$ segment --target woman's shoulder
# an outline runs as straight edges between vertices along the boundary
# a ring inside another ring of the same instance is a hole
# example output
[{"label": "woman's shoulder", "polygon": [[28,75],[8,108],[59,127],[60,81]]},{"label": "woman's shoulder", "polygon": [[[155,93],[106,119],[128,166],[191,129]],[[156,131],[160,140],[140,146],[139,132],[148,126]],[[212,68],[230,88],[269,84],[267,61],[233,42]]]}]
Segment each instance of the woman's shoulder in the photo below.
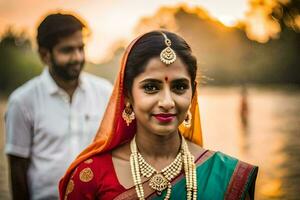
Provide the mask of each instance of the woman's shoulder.
[{"label": "woman's shoulder", "polygon": [[75,169],[73,173],[87,169],[92,171],[93,173],[94,174],[105,173],[106,170],[110,170],[112,166],[112,157],[111,152],[106,152],[100,154],[94,155],[81,162]]},{"label": "woman's shoulder", "polygon": [[88,158],[80,163],[78,165],[74,170],[71,176],[71,179],[75,180],[78,182],[88,184],[94,184],[98,182],[97,178],[98,179],[102,177],[101,176],[107,173],[107,171],[111,170],[112,169],[111,154],[110,152],[107,153],[99,154]]},{"label": "woman's shoulder", "polygon": [[247,162],[242,161],[237,158],[233,157],[219,151],[214,153],[214,162],[212,166],[212,170],[219,174],[218,172],[223,171],[224,176],[228,176],[228,185],[226,189],[225,199],[238,199],[238,197],[244,197],[248,194],[252,200],[254,197],[254,193],[255,183],[258,171],[258,166],[256,166]]},{"label": "woman's shoulder", "polygon": [[254,165],[244,161],[232,156],[226,154],[220,151],[216,151],[215,153],[214,151],[214,158],[215,162],[219,163],[225,166],[233,166],[231,167],[235,168],[239,166],[242,166],[244,168],[256,168],[258,167]]},{"label": "woman's shoulder", "polygon": [[197,163],[197,164],[201,164],[207,161],[212,168],[225,170],[229,172],[237,171],[238,170],[253,171],[257,171],[258,167],[249,163],[245,162],[234,157],[226,154],[220,151],[213,151],[202,147],[189,141],[187,141],[188,146],[190,151],[194,156]]},{"label": "woman's shoulder", "polygon": [[258,170],[258,167],[243,161],[219,151],[205,150],[205,153],[198,159],[197,164],[197,172],[203,176],[207,176],[206,179],[211,181],[206,185],[207,191],[214,191],[217,187],[219,191],[224,191],[224,199],[244,199],[240,197],[245,197],[246,193],[252,197],[254,193],[255,182]]},{"label": "woman's shoulder", "polygon": [[111,153],[102,153],[104,154],[95,155],[79,163],[72,173],[67,187],[65,195],[66,199],[83,199],[87,197],[87,196],[94,197],[97,195],[99,188],[101,188],[103,178],[112,170],[111,157]]}]

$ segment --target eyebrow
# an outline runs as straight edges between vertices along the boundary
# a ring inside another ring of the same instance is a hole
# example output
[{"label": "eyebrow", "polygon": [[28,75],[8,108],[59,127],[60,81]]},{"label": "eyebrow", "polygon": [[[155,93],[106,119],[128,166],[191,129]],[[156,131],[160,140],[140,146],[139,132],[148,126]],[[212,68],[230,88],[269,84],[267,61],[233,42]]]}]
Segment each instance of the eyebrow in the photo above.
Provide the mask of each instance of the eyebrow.
[{"label": "eyebrow", "polygon": [[161,83],[163,82],[157,79],[149,78],[147,79],[145,79],[140,82],[140,84],[151,82],[152,83]]},{"label": "eyebrow", "polygon": [[[160,84],[164,82],[162,81],[157,79],[149,78],[147,79],[145,79],[140,82],[140,84],[152,82],[150,83],[156,83]],[[186,78],[181,78],[173,80],[170,82],[174,83],[187,82],[188,84],[189,80]]]},{"label": "eyebrow", "polygon": [[171,82],[179,83],[180,82],[187,82],[188,84],[189,80],[190,79],[184,78],[181,78],[173,80]]}]

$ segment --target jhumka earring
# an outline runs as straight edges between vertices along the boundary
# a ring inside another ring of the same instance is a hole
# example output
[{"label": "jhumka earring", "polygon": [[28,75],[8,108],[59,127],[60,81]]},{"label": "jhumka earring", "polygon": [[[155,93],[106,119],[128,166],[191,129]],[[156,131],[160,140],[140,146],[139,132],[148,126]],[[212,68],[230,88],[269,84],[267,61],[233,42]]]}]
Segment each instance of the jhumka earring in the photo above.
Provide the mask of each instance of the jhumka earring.
[{"label": "jhumka earring", "polygon": [[130,106],[130,102],[129,104],[127,101],[126,106],[123,111],[122,113],[122,117],[126,123],[126,124],[128,127],[130,123],[135,119],[135,115],[131,107]]},{"label": "jhumka earring", "polygon": [[176,54],[174,50],[170,47],[171,45],[171,40],[168,38],[167,37],[165,33],[161,32],[164,37],[165,41],[165,43],[167,47],[161,51],[160,56],[160,60],[164,63],[168,65],[174,63],[176,59]]},{"label": "jhumka earring", "polygon": [[184,121],[183,120],[183,124],[186,128],[190,128],[192,123],[192,115],[189,109],[186,117]]}]

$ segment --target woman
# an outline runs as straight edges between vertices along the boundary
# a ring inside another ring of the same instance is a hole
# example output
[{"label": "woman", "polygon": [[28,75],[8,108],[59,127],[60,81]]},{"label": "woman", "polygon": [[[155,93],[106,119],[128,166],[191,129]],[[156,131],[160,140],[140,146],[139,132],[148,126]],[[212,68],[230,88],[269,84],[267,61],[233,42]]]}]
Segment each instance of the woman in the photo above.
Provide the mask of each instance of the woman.
[{"label": "woman", "polygon": [[209,151],[202,148],[202,137],[197,99],[196,80],[197,63],[187,43],[176,34],[164,31],[154,31],[142,35],[131,43],[125,52],[118,78],[115,84],[113,93],[101,125],[94,142],[83,152],[79,156],[70,167],[60,183],[60,199],[102,199],[106,200],[157,199],[253,199],[257,167],[248,164],[218,152]]}]

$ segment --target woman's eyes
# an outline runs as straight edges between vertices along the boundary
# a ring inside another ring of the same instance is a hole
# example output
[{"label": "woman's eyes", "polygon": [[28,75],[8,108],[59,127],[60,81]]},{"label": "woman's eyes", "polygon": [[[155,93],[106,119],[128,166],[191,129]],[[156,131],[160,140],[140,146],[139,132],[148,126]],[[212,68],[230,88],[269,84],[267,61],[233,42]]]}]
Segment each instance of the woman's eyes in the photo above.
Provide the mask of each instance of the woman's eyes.
[{"label": "woman's eyes", "polygon": [[[171,90],[176,93],[179,94],[183,94],[188,88],[189,90],[189,85],[185,83],[173,83],[175,84],[171,85]],[[144,85],[143,84],[143,88],[146,93],[151,94],[158,92],[161,88],[158,84],[149,83]]]},{"label": "woman's eyes", "polygon": [[147,93],[153,93],[159,90],[159,87],[158,86],[154,84],[148,83],[149,84],[145,84],[143,87],[144,91]]},{"label": "woman's eyes", "polygon": [[184,93],[188,88],[189,90],[189,85],[185,83],[177,83],[172,86],[172,90],[176,93],[181,93],[179,94]]}]

